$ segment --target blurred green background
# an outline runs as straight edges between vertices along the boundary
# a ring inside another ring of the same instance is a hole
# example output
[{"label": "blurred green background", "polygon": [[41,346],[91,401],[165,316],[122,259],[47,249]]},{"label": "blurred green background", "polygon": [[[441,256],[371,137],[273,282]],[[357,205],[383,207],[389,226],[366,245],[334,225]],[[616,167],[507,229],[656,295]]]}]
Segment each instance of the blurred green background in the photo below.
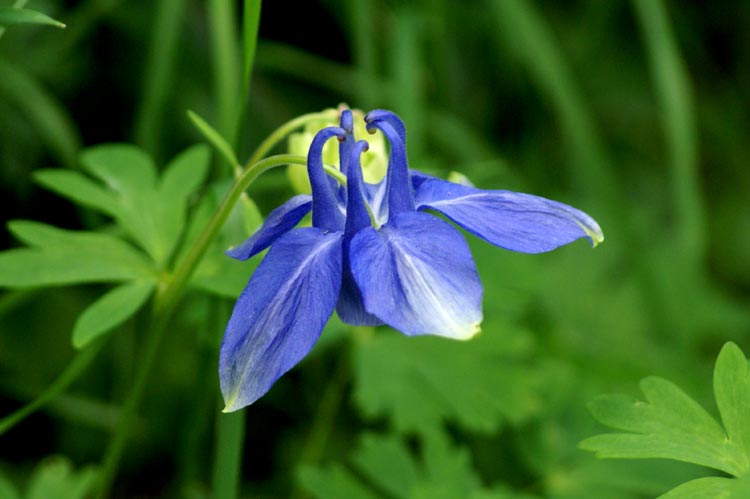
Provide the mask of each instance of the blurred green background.
[{"label": "blurred green background", "polygon": [[[729,1],[697,3],[648,1],[568,2],[509,0],[371,0],[286,2],[266,0],[263,5],[247,118],[239,126],[239,156],[244,159],[271,130],[298,115],[346,103],[359,109],[388,108],[398,113],[408,125],[410,166],[439,175],[462,171],[480,188],[530,192],[571,204],[591,214],[603,227],[606,242],[592,251],[583,241],[545,255],[514,254],[470,240],[486,290],[483,334],[468,344],[430,338],[407,339],[387,329],[353,332],[333,319],[313,353],[246,412],[241,497],[653,498],[679,482],[707,473],[696,467],[660,461],[601,461],[575,447],[580,440],[601,431],[585,407],[598,393],[621,392],[638,395],[637,380],[651,373],[671,379],[715,413],[711,396],[711,369],[723,342],[733,340],[747,352],[750,336],[750,3]],[[37,0],[26,5],[67,23],[67,30],[14,25],[0,38],[0,208],[4,220],[33,219],[67,228],[98,228],[107,221],[34,185],[30,173],[41,167],[77,168],[81,148],[105,142],[136,142],[162,165],[177,152],[202,139],[184,114],[193,108],[221,131],[232,130],[239,89],[240,2],[179,0]],[[217,423],[221,417],[215,354],[232,301],[190,293],[173,320],[117,480],[115,497],[210,497]],[[99,461],[139,362],[143,317],[137,317],[112,335],[92,366],[63,395],[0,437],[0,477],[29,494],[39,480],[78,480]],[[76,316],[107,287],[83,286],[40,290],[2,290],[0,297],[0,418],[37,396],[75,357],[69,337]],[[265,174],[248,192],[265,213],[292,194],[282,171]],[[217,161],[211,179],[227,179],[228,171]],[[2,230],[2,248],[18,244]]]}]

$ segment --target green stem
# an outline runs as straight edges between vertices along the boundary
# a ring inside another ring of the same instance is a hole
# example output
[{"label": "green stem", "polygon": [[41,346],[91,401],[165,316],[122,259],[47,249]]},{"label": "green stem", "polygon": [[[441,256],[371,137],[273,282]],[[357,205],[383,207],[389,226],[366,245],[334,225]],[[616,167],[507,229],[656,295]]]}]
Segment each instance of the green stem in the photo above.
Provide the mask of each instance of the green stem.
[{"label": "green stem", "polygon": [[80,352],[60,375],[34,400],[13,413],[0,420],[0,435],[4,434],[15,425],[56,397],[63,391],[87,369],[101,349],[105,341],[96,341]]},{"label": "green stem", "polygon": [[338,111],[334,110],[329,110],[321,112],[305,114],[293,119],[282,125],[270,134],[256,149],[247,161],[247,164],[253,164],[259,161],[282,140],[293,131],[311,122],[320,121],[335,121],[338,117]]},{"label": "green stem", "polygon": [[357,77],[357,87],[361,106],[366,109],[374,107],[379,100],[379,86],[377,80],[377,45],[371,42],[374,38],[373,28],[374,24],[371,18],[372,12],[377,11],[371,0],[362,0],[355,2],[351,2],[349,6],[351,24],[352,28],[351,32],[354,60]]},{"label": "green stem", "polygon": [[234,205],[248,186],[262,173],[274,167],[290,164],[307,164],[304,157],[292,155],[276,155],[247,166],[239,176],[215,213],[184,259],[180,262],[171,278],[161,288],[155,297],[151,325],[133,388],[125,403],[114,435],[106,452],[100,477],[98,497],[105,498],[110,488],[120,461],[131,425],[141,400],[169,319],[177,303],[184,293],[190,278],[207,250],[226,221]]},{"label": "green stem", "polygon": [[242,81],[239,96],[239,102],[235,126],[230,137],[232,143],[235,147],[235,149],[239,149],[239,142],[247,109],[247,105],[250,93],[252,71],[254,64],[256,50],[261,8],[261,0],[245,0],[243,8],[243,55]]},{"label": "green stem", "polygon": [[243,55],[242,94],[246,99],[249,94],[252,70],[254,63],[259,25],[261,6],[261,0],[245,0],[243,11]]},{"label": "green stem", "polygon": [[235,25],[235,11],[234,2],[227,0],[209,0],[208,5],[208,16],[210,28],[214,80],[218,115],[216,120],[217,128],[222,135],[231,139],[234,134],[237,120],[237,114],[235,110],[237,105],[237,87],[240,81],[240,76],[237,68],[240,62],[240,58],[237,49],[237,37]]},{"label": "green stem", "polygon": [[99,487],[97,497],[103,499],[109,496],[109,491],[118,468],[132,424],[136,416],[136,412],[145,391],[146,385],[163,339],[168,318],[165,314],[155,314],[150,323],[151,327],[147,333],[146,343],[143,354],[139,358],[140,362],[133,388],[128,396],[122,409],[117,424],[115,432],[110,442],[106,452],[99,477]]},{"label": "green stem", "polygon": [[136,142],[158,159],[161,140],[162,123],[164,104],[170,90],[179,33],[180,24],[185,5],[185,0],[161,0],[156,6],[151,44],[151,48],[145,72],[143,97],[136,117],[135,138]]},{"label": "green stem", "polygon": [[680,248],[692,263],[700,261],[706,250],[706,233],[705,208],[701,193],[698,169],[698,145],[694,106],[689,77],[679,51],[664,3],[657,0],[634,0],[634,6],[641,28],[662,113],[661,118],[671,158],[672,182],[674,201],[674,212],[679,221]]},{"label": "green stem", "polygon": [[213,479],[213,499],[233,499],[237,497],[240,473],[245,429],[246,411],[238,411],[230,414],[220,414],[217,418],[217,443]]},{"label": "green stem", "polygon": [[155,311],[162,314],[170,312],[180,297],[190,277],[207,250],[228,218],[234,205],[246,189],[259,175],[272,168],[290,164],[306,165],[306,158],[294,155],[275,155],[254,163],[249,164],[235,181],[230,190],[206,227],[184,258],[179,264],[170,280],[157,297]]}]

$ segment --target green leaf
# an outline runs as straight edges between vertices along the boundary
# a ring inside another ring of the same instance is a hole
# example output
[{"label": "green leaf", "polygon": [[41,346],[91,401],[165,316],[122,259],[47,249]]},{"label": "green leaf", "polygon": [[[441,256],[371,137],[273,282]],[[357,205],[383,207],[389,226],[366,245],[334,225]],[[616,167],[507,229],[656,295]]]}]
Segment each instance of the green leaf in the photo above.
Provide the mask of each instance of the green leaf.
[{"label": "green leaf", "polygon": [[336,498],[359,499],[378,499],[382,496],[369,491],[366,485],[360,483],[354,475],[340,465],[335,464],[325,467],[302,466],[298,471],[297,478],[300,483],[313,497],[321,499]]},{"label": "green leaf", "polygon": [[[209,150],[203,145],[194,146],[181,153],[168,164],[162,177],[157,184],[156,168],[148,155],[137,147],[125,144],[106,144],[87,149],[81,155],[81,162],[87,170],[105,183],[112,192],[105,192],[113,201],[102,195],[84,180],[68,175],[63,186],[59,185],[60,174],[50,179],[48,174],[42,175],[52,189],[74,200],[101,210],[113,216],[117,221],[152,258],[160,267],[164,267],[172,255],[184,229],[188,197],[204,180],[208,172],[209,160]],[[77,191],[74,184],[80,184],[86,191]]]},{"label": "green leaf", "polygon": [[104,234],[92,232],[64,230],[37,222],[16,220],[8,224],[11,232],[22,241],[32,246],[0,252],[0,287],[22,287],[60,285],[87,282],[103,282],[142,279],[156,279],[153,268],[145,257],[126,243],[114,237]]},{"label": "green leaf", "polygon": [[11,481],[7,479],[0,473],[0,497],[7,499],[20,499],[20,496],[17,490]]},{"label": "green leaf", "polygon": [[175,203],[184,203],[187,197],[198,189],[205,180],[209,169],[210,151],[206,145],[198,144],[183,151],[174,158],[166,167],[160,181],[160,192],[168,204]]},{"label": "green leaf", "polygon": [[373,434],[364,434],[354,461],[356,467],[362,471],[366,477],[374,483],[379,485],[392,496],[399,497],[411,489],[420,479],[420,471],[403,443],[399,438],[393,437],[384,438]]},{"label": "green leaf", "polygon": [[[246,229],[248,219],[245,215],[245,204],[241,202],[235,205],[215,242],[199,264],[190,282],[191,287],[222,297],[235,300],[247,284],[251,274],[260,262],[260,258],[254,258],[248,261],[239,261],[226,256],[224,252],[230,245],[229,241],[236,242],[249,233]],[[221,181],[212,185],[193,212],[176,261],[180,261],[195,242],[219,205],[219,201],[230,186],[227,182]]]},{"label": "green leaf", "polygon": [[96,209],[110,215],[116,214],[118,210],[118,201],[112,194],[81,173],[69,170],[57,169],[44,169],[33,172],[33,176],[36,182],[48,189],[78,204]]},{"label": "green leaf", "polygon": [[429,434],[423,444],[421,456],[415,456],[402,438],[394,435],[384,436],[365,433],[351,460],[355,473],[338,464],[315,468],[303,466],[298,475],[301,484],[316,497],[322,498],[337,497],[353,497],[358,498],[387,497],[395,499],[453,499],[459,497],[473,499],[533,499],[530,496],[501,488],[485,488],[472,466],[470,455],[467,449],[453,446],[441,429]]},{"label": "green leaf", "polygon": [[[750,464],[747,448],[750,423],[750,382],[747,359],[735,344],[727,343],[719,354],[714,373],[714,388],[716,400],[724,423],[724,428],[698,404],[672,383],[661,378],[649,377],[641,381],[641,388],[646,398],[646,403],[625,396],[613,395],[599,397],[589,405],[594,417],[605,425],[628,432],[594,436],[581,442],[581,448],[596,452],[598,457],[643,458],[664,458],[693,463],[713,468],[738,477],[747,477]],[[694,481],[690,486],[684,485],[686,493],[696,493],[684,497],[705,497],[700,495],[709,482]]]},{"label": "green leaf", "polygon": [[358,344],[355,398],[366,415],[373,417],[390,415],[397,429],[404,432],[422,432],[425,428],[438,427],[445,419],[454,421],[469,430],[486,433],[494,433],[504,420],[521,421],[542,406],[540,391],[542,370],[526,359],[529,348],[529,336],[509,329],[488,331],[470,342],[458,342],[432,337],[405,338],[401,335],[378,334]]},{"label": "green leaf", "polygon": [[195,112],[188,110],[187,113],[190,120],[206,139],[213,146],[236,171],[242,168],[232,148],[227,140],[222,135]]},{"label": "green leaf", "polygon": [[717,477],[704,477],[687,482],[658,497],[658,499],[745,499],[750,497],[750,482],[747,480],[740,480]]},{"label": "green leaf", "polygon": [[107,184],[118,196],[119,208],[116,215],[117,220],[159,265],[164,263],[168,256],[168,244],[164,239],[165,235],[160,230],[158,219],[162,212],[160,200],[156,191],[156,170],[150,157],[142,150],[134,146],[126,144],[106,144],[87,149],[80,156],[81,162],[88,171]]},{"label": "green leaf", "polygon": [[105,144],[89,148],[81,153],[80,160],[86,170],[102,180],[113,190],[126,196],[148,191],[153,189],[156,181],[156,169],[150,157],[138,147],[127,144]]},{"label": "green leaf", "polygon": [[160,243],[164,247],[163,252],[167,255],[171,255],[180,236],[184,232],[188,197],[199,188],[204,181],[208,173],[210,156],[210,151],[206,145],[197,145],[187,149],[175,157],[167,166],[161,178],[157,196],[158,202],[154,205],[155,212],[154,217]]},{"label": "green leaf", "polygon": [[75,472],[71,462],[66,457],[54,456],[43,460],[36,468],[31,478],[25,499],[83,499],[92,493],[96,478],[96,473],[93,468],[87,467]]},{"label": "green leaf", "polygon": [[48,25],[60,28],[66,28],[65,24],[50,17],[40,12],[28,9],[19,9],[8,7],[0,7],[0,25],[29,24],[37,24]]},{"label": "green leaf", "polygon": [[150,282],[132,282],[115,288],[102,296],[85,310],[78,318],[74,327],[72,338],[73,346],[78,349],[85,347],[92,341],[121,324],[137,312],[153,292],[155,285]]},{"label": "green leaf", "polygon": [[[730,440],[739,446],[743,450],[745,457],[750,459],[750,371],[747,360],[738,346],[733,343],[727,343],[722,349],[718,357],[714,373],[714,389],[717,405],[721,415],[722,421]],[[744,464],[745,474],[749,471],[747,458]]]},{"label": "green leaf", "polygon": [[641,382],[641,388],[646,397],[647,403],[629,397],[616,395],[599,397],[588,406],[592,415],[603,424],[632,433],[599,435],[583,441],[580,447],[596,452],[598,457],[628,458],[668,458],[707,466],[736,475],[741,471],[737,463],[742,460],[741,449],[728,440],[720,425],[699,405],[668,380],[650,376]]}]

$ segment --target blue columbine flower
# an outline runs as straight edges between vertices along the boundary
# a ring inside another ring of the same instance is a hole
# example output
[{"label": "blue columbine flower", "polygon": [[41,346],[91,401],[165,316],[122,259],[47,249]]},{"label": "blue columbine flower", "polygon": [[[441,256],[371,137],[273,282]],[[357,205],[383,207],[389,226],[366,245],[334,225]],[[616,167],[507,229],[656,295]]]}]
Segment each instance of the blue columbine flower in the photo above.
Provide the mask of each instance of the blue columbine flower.
[{"label": "blue columbine flower", "polygon": [[[309,149],[307,163],[312,195],[297,195],[272,212],[257,232],[228,255],[244,260],[271,247],[237,301],[221,346],[219,372],[227,412],[249,405],[266,393],[277,379],[309,353],[334,309],[344,322],[357,325],[386,324],[408,335],[432,334],[457,339],[469,339],[479,331],[482,318],[482,286],[466,241],[451,224],[424,211],[435,210],[471,233],[495,245],[517,252],[532,253],[546,252],[585,236],[595,245],[604,239],[600,227],[589,215],[567,205],[531,195],[506,191],[488,191],[442,180],[408,168],[405,125],[393,112],[376,110],[364,117],[369,131],[380,130],[391,144],[387,176],[376,185],[363,182],[359,156],[367,149],[367,142],[354,140],[352,112],[343,110],[339,127],[326,127],[315,136]],[[325,175],[322,159],[323,145],[334,136],[339,140],[339,167],[348,180],[345,187]],[[312,227],[294,228],[311,209]]]}]

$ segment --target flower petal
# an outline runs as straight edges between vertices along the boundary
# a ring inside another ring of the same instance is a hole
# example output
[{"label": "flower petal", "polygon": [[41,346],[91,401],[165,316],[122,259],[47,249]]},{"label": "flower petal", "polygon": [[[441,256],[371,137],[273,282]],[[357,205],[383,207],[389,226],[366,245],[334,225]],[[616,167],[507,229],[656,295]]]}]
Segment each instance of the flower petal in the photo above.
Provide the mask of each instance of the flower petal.
[{"label": "flower petal", "polygon": [[482,287],[469,248],[461,234],[448,223],[425,213],[407,212],[394,217],[379,230],[369,227],[362,230],[352,240],[350,253],[352,273],[362,293],[366,309],[389,325],[408,335],[432,334],[458,339],[467,339],[478,333],[482,317]]},{"label": "flower petal", "polygon": [[359,326],[376,326],[383,325],[383,321],[366,310],[359,287],[355,281],[350,270],[345,263],[341,290],[336,307],[336,311],[340,319],[347,324]]},{"label": "flower petal", "polygon": [[483,190],[438,179],[428,179],[418,185],[415,195],[418,210],[433,209],[443,214],[463,228],[495,245],[514,251],[526,253],[539,253],[549,251],[583,237],[588,238],[594,246],[603,240],[603,235],[598,223],[585,213],[570,206],[533,195],[499,190],[493,191]]},{"label": "flower petal", "polygon": [[252,403],[268,391],[276,380],[300,361],[312,348],[335,307],[341,284],[342,252],[342,233],[327,233],[317,228],[301,228],[288,233],[276,241],[252,277],[237,302],[227,327],[220,353],[219,370],[221,389],[226,405],[225,412],[234,411]]},{"label": "flower petal", "polygon": [[341,291],[336,309],[338,314],[342,321],[355,325],[379,325],[383,323],[365,309],[361,293],[353,277],[350,266],[350,248],[352,239],[361,229],[371,226],[364,197],[367,193],[364,187],[360,158],[363,151],[367,149],[368,145],[366,141],[358,141],[350,150],[350,155],[347,159],[347,215],[342,245],[343,249],[343,275]]},{"label": "flower petal", "polygon": [[311,209],[312,205],[312,196],[305,194],[292,197],[282,205],[272,211],[257,231],[240,245],[227,251],[226,255],[239,260],[246,260],[267,248],[277,239],[294,228]]}]

